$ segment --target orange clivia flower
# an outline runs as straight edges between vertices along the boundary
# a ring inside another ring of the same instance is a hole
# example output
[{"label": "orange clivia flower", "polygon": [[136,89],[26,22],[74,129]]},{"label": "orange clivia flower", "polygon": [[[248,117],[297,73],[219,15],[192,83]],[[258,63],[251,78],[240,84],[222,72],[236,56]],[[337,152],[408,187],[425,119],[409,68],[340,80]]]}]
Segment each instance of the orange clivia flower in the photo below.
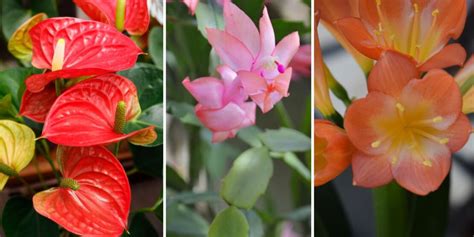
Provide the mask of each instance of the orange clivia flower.
[{"label": "orange clivia flower", "polygon": [[420,71],[427,71],[431,69],[442,68],[455,65],[463,65],[467,54],[460,44],[451,44],[447,45],[450,39],[457,39],[462,33],[466,19],[467,12],[465,0],[359,0],[359,17],[349,17],[338,20],[336,24],[353,46],[366,56],[378,60],[384,50],[393,50],[412,57],[417,62],[417,66]]},{"label": "orange clivia flower", "polygon": [[414,60],[397,52],[386,51],[374,67],[368,79],[368,86],[369,94],[364,98],[355,101],[347,110],[344,126],[351,141],[357,149],[352,159],[353,179],[354,185],[371,188],[380,186],[389,183],[393,178],[404,188],[419,195],[425,195],[437,189],[448,174],[451,164],[451,154],[462,148],[468,140],[471,130],[471,126],[467,116],[461,112],[462,100],[461,93],[454,79],[448,73],[439,69],[431,70],[421,79],[415,79],[419,76]]},{"label": "orange clivia flower", "polygon": [[330,33],[335,37],[345,50],[351,54],[362,69],[365,73],[369,72],[373,65],[373,59],[369,58],[358,51],[348,40],[335,24],[336,21],[344,18],[351,17],[359,17],[359,0],[316,0],[315,3],[315,9],[320,12],[321,22]]},{"label": "orange clivia flower", "polygon": [[315,185],[318,186],[322,185],[332,180],[345,170],[350,165],[352,153],[354,149],[345,131],[327,120],[322,120],[318,119],[314,121],[315,131],[314,147],[315,153]]},{"label": "orange clivia flower", "polygon": [[463,108],[462,110],[464,114],[474,113],[474,55],[472,55],[461,70],[456,74],[455,78],[463,94]]}]

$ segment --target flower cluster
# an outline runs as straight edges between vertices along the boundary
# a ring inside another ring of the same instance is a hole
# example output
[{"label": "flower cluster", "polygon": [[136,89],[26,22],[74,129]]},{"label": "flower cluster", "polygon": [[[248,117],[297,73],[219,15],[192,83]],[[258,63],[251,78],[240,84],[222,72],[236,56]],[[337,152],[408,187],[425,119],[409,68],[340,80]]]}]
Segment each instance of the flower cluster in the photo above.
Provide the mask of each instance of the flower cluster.
[{"label": "flower cluster", "polygon": [[288,66],[299,48],[300,42],[298,33],[294,32],[286,36],[276,45],[275,37],[272,24],[265,7],[259,22],[259,30],[245,13],[230,1],[224,1],[224,16],[225,26],[224,30],[212,29],[207,29],[208,40],[219,57],[222,63],[217,69],[223,80],[210,77],[201,78],[191,81],[187,78],[182,82],[187,90],[199,101],[195,108],[196,114],[202,124],[211,130],[213,134],[212,142],[220,142],[228,138],[233,138],[238,130],[251,125],[255,123],[256,106],[260,108],[263,113],[267,113],[283,98],[288,96],[288,90],[292,75],[292,68]]},{"label": "flower cluster", "polygon": [[[350,0],[334,1],[320,0],[316,7],[316,19],[320,18],[347,50],[352,53],[364,70],[369,73],[367,84],[368,96],[351,102],[342,121],[335,119],[344,130],[326,122],[316,124],[316,134],[315,147],[320,149],[316,156],[316,185],[320,185],[334,178],[352,163],[353,185],[371,188],[382,186],[394,180],[404,188],[419,195],[425,195],[438,189],[449,172],[451,165],[451,155],[465,145],[472,131],[472,127],[465,113],[469,113],[473,98],[469,94],[472,84],[465,85],[471,72],[469,63],[458,75],[456,79],[441,69],[449,66],[462,65],[466,57],[465,50],[458,43],[448,44],[449,40],[458,38],[463,30],[466,17],[466,1],[461,0],[451,1],[432,0],[428,1],[400,1],[368,0],[354,1]],[[327,119],[338,118],[329,96],[328,78],[332,77],[323,63],[320,46],[316,43],[316,106]],[[373,60],[377,60],[372,68]]]},{"label": "flower cluster", "polygon": [[[104,146],[126,139],[132,143],[142,145],[151,143],[158,137],[153,126],[133,131],[125,130],[127,123],[137,118],[141,112],[136,87],[132,81],[114,73],[132,68],[142,51],[129,37],[121,33],[124,29],[131,35],[141,35],[147,32],[150,19],[146,0],[93,1],[77,0],[75,2],[92,20],[64,17],[45,19],[44,14],[34,17],[18,30],[16,43],[21,42],[31,45],[31,64],[38,69],[44,69],[43,73],[30,76],[25,80],[26,88],[21,102],[20,111],[21,115],[34,121],[44,124],[40,139],[46,139],[58,145],[56,156],[62,176],[58,187],[45,190],[34,195],[33,200],[35,210],[75,234],[89,236],[120,236],[127,227],[131,196],[129,183],[124,169],[118,159]],[[0,139],[8,149],[8,154],[1,154],[0,171],[0,184],[3,188],[8,176],[14,176],[30,162],[34,153],[35,135],[28,127],[11,121],[2,121],[0,123]],[[22,59],[28,60],[29,56],[26,52]],[[19,48],[14,43],[11,48]]]}]

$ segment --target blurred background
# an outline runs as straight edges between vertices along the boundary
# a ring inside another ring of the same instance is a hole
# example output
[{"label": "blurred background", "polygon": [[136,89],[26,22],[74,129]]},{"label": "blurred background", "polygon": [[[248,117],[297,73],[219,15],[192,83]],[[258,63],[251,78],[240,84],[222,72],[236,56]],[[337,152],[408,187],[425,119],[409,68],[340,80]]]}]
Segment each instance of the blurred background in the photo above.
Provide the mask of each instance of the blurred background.
[{"label": "blurred background", "polygon": [[[449,214],[448,221],[449,225],[445,237],[472,237],[474,233],[474,137],[473,135],[463,149],[454,155],[450,180]],[[369,237],[376,236],[376,231],[372,195],[372,190],[352,186],[352,172],[350,168],[332,182],[340,197],[352,231],[352,236],[359,237]],[[318,28],[324,60],[337,80],[347,89],[350,97],[360,98],[365,96],[367,93],[365,77],[362,71],[353,59],[338,43],[322,25]],[[468,6],[468,15],[464,32],[459,41],[466,49],[468,57],[474,53],[474,8],[472,0],[467,0]],[[340,114],[344,114],[345,110],[344,104],[335,97],[332,97],[334,105]],[[454,75],[458,68],[447,69]],[[470,121],[474,122],[474,118],[471,113]],[[317,209],[319,203],[315,203]]]}]

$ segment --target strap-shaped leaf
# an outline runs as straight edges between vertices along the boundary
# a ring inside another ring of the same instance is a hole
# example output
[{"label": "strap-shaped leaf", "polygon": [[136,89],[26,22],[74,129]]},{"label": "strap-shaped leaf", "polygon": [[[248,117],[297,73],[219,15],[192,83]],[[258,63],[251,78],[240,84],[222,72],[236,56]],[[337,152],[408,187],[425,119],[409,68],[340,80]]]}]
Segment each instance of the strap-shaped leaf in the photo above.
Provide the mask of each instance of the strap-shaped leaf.
[{"label": "strap-shaped leaf", "polygon": [[[29,33],[33,44],[33,55],[32,62],[33,66],[54,71],[28,78],[26,82],[28,89],[33,92],[41,91],[45,85],[57,78],[68,78],[81,76],[102,74],[106,72],[112,72],[124,70],[132,67],[135,63],[141,51],[132,40],[119,32],[112,26],[95,21],[90,21],[67,17],[62,17],[58,18],[51,18],[41,22],[32,28]],[[51,72],[53,76],[48,76]]]},{"label": "strap-shaped leaf", "polygon": [[[35,143],[35,134],[29,127],[10,120],[0,120],[0,162],[1,166],[11,169],[18,173],[29,164],[34,155]],[[0,175],[0,190],[2,190],[8,180],[8,176],[3,171]]]},{"label": "strap-shaped leaf", "polygon": [[12,35],[8,43],[8,49],[12,55],[18,59],[23,62],[30,62],[32,55],[32,44],[30,36],[28,33],[31,28],[48,17],[43,12],[35,15],[22,24]]},{"label": "strap-shaped leaf", "polygon": [[[124,26],[125,30],[132,35],[143,35],[148,29],[150,18],[146,0],[127,0],[125,10],[125,21]],[[116,12],[117,0],[104,0],[100,1],[92,0],[74,0],[77,6],[83,10],[91,19],[115,26],[116,22]]]},{"label": "strap-shaped leaf", "polygon": [[131,137],[150,128],[146,128],[126,134],[116,130],[116,116],[117,106],[119,102],[123,101],[125,106],[121,123],[134,119],[140,114],[140,107],[138,101],[137,92],[136,88],[132,82],[126,78],[115,74],[105,74],[81,82],[67,90],[62,94],[56,100],[46,118],[42,136],[57,144],[69,146],[88,146],[113,143],[126,138]]},{"label": "strap-shaped leaf", "polygon": [[33,198],[33,202],[35,210],[42,215],[54,221],[69,231],[82,236],[118,236],[122,234],[123,230],[127,228],[127,220],[130,208],[131,193],[129,183],[125,172],[119,161],[105,148],[101,146],[95,146],[93,147],[80,147],[76,148],[68,147],[61,147],[59,153],[63,177],[77,182],[78,188],[74,190],[68,187],[63,187],[53,188],[36,194]]}]

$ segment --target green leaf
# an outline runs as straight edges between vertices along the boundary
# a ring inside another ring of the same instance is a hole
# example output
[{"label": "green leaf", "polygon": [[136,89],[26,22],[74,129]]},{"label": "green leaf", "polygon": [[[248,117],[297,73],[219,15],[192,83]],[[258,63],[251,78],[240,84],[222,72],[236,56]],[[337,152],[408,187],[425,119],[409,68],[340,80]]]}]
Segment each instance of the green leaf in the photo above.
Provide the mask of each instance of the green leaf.
[{"label": "green leaf", "polygon": [[412,219],[410,237],[424,236],[437,237],[441,237],[445,236],[448,223],[449,211],[449,199],[450,179],[449,175],[443,182],[439,189],[434,192],[422,197],[413,195],[412,200],[414,211],[412,211],[410,219]]},{"label": "green leaf", "polygon": [[224,27],[224,21],[222,13],[213,1],[209,1],[210,5],[201,2],[198,4],[195,12],[198,28],[202,35],[206,38],[207,38],[207,33],[206,28],[221,29],[225,28]]},{"label": "green leaf", "polygon": [[129,237],[127,236],[134,237],[157,237],[159,236],[157,232],[153,226],[149,221],[145,215],[144,213],[136,213],[131,216],[131,221],[129,229],[130,235],[126,234],[128,233],[124,233],[123,232],[122,237]]},{"label": "green leaf", "polygon": [[17,111],[14,107],[12,103],[12,98],[11,94],[8,94],[1,98],[0,99],[0,119],[15,119],[18,114],[17,115]]},{"label": "green leaf", "polygon": [[252,148],[242,153],[234,162],[232,167],[226,177],[224,178],[221,191],[221,195],[228,203],[241,208],[249,209],[253,207],[258,199],[266,190],[273,173],[273,164],[267,149],[263,147],[259,148]]},{"label": "green leaf", "polygon": [[3,210],[2,219],[2,223],[5,234],[9,237],[22,237],[26,236],[30,237],[52,237],[59,236],[59,229],[58,225],[46,218],[40,215],[33,209],[32,200],[21,197],[13,197],[8,200]]},{"label": "green leaf", "polygon": [[214,202],[221,201],[221,199],[218,193],[212,192],[204,192],[200,193],[190,192],[183,192],[173,196],[169,196],[167,200],[167,205],[172,205],[175,203],[189,204],[193,204],[201,202]]},{"label": "green leaf", "polygon": [[153,177],[163,177],[163,146],[149,147],[137,146],[132,144],[128,144],[133,155],[133,159],[135,166],[140,172],[144,173]]},{"label": "green leaf", "polygon": [[301,162],[299,158],[293,153],[289,152],[286,152],[283,157],[283,161],[289,166],[302,178],[309,184],[311,184],[311,173],[309,169],[305,166],[303,162]]},{"label": "green leaf", "polygon": [[152,59],[157,68],[162,69],[163,69],[163,29],[159,27],[156,27],[152,28],[149,34],[148,43],[149,41],[149,52]]},{"label": "green leaf", "polygon": [[180,191],[187,189],[188,186],[185,180],[178,174],[176,170],[169,166],[167,166],[166,169],[166,174],[167,184],[166,184],[168,188],[171,188],[175,190]]},{"label": "green leaf", "polygon": [[209,231],[208,237],[249,237],[249,226],[245,217],[236,207],[230,206],[218,214],[211,224]]},{"label": "green leaf", "polygon": [[245,142],[251,146],[255,147],[259,147],[263,145],[261,140],[259,138],[259,134],[262,133],[262,130],[256,126],[251,126],[243,129],[239,130],[237,135],[241,140]]},{"label": "green leaf", "polygon": [[124,133],[128,133],[150,126],[154,126],[158,137],[153,143],[141,146],[150,147],[154,147],[163,144],[163,104],[157,104],[150,107],[144,111],[142,111],[141,115],[137,119],[127,122],[127,123],[124,129]]},{"label": "green leaf", "polygon": [[25,89],[24,82],[26,78],[34,73],[38,73],[39,70],[32,68],[11,68],[0,72],[0,96],[4,96],[8,94],[12,94],[12,101],[16,108],[19,108],[22,96]]},{"label": "green leaf", "polygon": [[259,135],[264,144],[269,147],[272,151],[281,152],[302,152],[307,151],[311,149],[311,139],[302,133],[293,129],[285,128],[281,128],[277,130],[267,130]]},{"label": "green leaf", "polygon": [[263,237],[264,235],[264,227],[261,219],[254,210],[245,210],[244,213],[249,224],[249,237]]},{"label": "green leaf", "polygon": [[194,107],[191,105],[186,103],[180,102],[171,101],[167,101],[168,109],[171,114],[177,118],[183,123],[198,126],[202,126],[201,122],[199,121],[194,112]]},{"label": "green leaf", "polygon": [[377,236],[392,237],[406,236],[409,228],[409,213],[408,192],[394,182],[373,190],[373,194],[376,222]]},{"label": "green leaf", "polygon": [[259,19],[262,15],[262,13],[264,5],[264,0],[234,0],[233,3],[235,4],[242,10],[252,19],[254,23],[257,23]]},{"label": "green leaf", "polygon": [[152,106],[163,102],[163,72],[155,66],[151,64],[141,63],[137,63],[134,68],[124,71],[119,72],[119,74],[129,79],[134,83],[137,88],[140,105],[142,110],[145,110]]},{"label": "green leaf", "polygon": [[278,42],[279,41],[289,34],[296,31],[298,32],[300,36],[301,36],[306,33],[310,33],[311,29],[304,24],[303,22],[298,21],[292,21],[294,22],[284,20],[282,19],[275,19],[271,21],[274,29],[275,34],[275,38]]},{"label": "green leaf", "polygon": [[167,229],[167,235],[177,236],[181,236],[206,237],[208,230],[208,222],[201,216],[189,208],[184,205],[180,204],[176,204],[167,207]]},{"label": "green leaf", "polygon": [[307,206],[306,206],[298,208],[289,213],[286,214],[282,217],[285,219],[295,221],[305,221],[310,219],[311,217],[312,209],[311,205]]}]

